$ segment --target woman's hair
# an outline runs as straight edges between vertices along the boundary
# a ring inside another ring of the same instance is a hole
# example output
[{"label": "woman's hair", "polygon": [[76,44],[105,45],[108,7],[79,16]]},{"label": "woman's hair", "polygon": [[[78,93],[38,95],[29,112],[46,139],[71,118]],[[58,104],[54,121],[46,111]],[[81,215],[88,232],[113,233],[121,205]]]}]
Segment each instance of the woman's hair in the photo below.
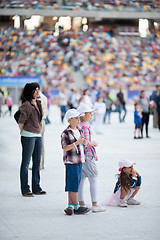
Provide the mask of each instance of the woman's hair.
[{"label": "woman's hair", "polygon": [[40,89],[40,87],[38,83],[36,82],[32,82],[34,83],[27,83],[24,88],[23,90],[22,97],[27,100],[30,101],[33,99],[33,95],[37,87],[38,88]]},{"label": "woman's hair", "polygon": [[132,179],[126,175],[127,174],[123,171],[124,167],[121,172],[120,175],[120,180],[121,188],[122,186],[124,190],[127,191],[131,189],[131,183]]}]

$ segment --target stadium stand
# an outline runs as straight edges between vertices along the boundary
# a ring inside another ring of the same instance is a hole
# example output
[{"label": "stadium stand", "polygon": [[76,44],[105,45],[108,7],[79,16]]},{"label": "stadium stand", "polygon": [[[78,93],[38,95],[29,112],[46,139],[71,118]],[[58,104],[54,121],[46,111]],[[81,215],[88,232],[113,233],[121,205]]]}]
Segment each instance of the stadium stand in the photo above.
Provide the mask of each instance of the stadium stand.
[{"label": "stadium stand", "polygon": [[[121,84],[126,86],[135,85],[155,84],[160,81],[160,32],[158,28],[150,28],[147,38],[140,38],[138,30],[138,18],[148,18],[152,27],[155,21],[159,22],[160,16],[160,1],[154,0],[77,0],[43,0],[28,1],[16,0],[6,1],[2,0],[0,3],[0,16],[5,26],[0,27],[0,76],[35,76],[39,75],[46,80],[49,86],[55,88],[62,84],[69,86],[73,85],[73,76],[72,71],[79,73],[88,85],[94,85],[105,88],[107,86],[117,86]],[[56,16],[58,17],[63,16],[79,17],[80,16],[88,18],[87,27],[89,27],[87,32],[82,31],[83,26],[67,31],[60,30],[59,36],[54,34],[56,23],[51,17]],[[31,31],[23,28],[25,19],[29,19],[33,15],[37,15],[44,16],[43,24],[39,27]],[[13,18],[14,14],[20,16],[20,29],[13,29]],[[114,21],[112,26],[108,27],[104,24],[106,19],[110,22]],[[124,25],[119,20],[126,21]],[[102,21],[104,26],[100,26]],[[51,23],[46,27],[47,23]],[[7,19],[7,24],[4,19]],[[130,22],[135,23],[130,25]],[[127,38],[126,36],[133,36]]]},{"label": "stadium stand", "polygon": [[36,29],[33,32],[23,29],[5,28],[1,28],[0,33],[0,76],[23,76],[27,75],[33,76],[40,75],[46,78],[49,85],[56,86],[62,82],[64,84],[66,81],[68,85],[73,82],[71,78],[70,71],[67,66],[67,63],[64,62],[64,55],[62,50],[51,31],[44,31],[40,28]]},{"label": "stadium stand", "polygon": [[155,9],[160,9],[160,1],[152,0],[89,0],[91,1],[85,0],[78,0],[80,1],[74,0],[66,0],[60,1],[48,0],[40,1],[42,0],[26,1],[18,0],[8,1],[4,1],[2,0],[0,4],[0,8],[23,8],[28,9],[26,8],[40,9],[44,9],[44,8],[48,9],[52,9],[57,7],[69,9],[75,9],[84,8],[88,10],[106,10],[104,11],[113,10],[122,10],[127,7],[135,8],[136,9],[140,11],[149,11]]},{"label": "stadium stand", "polygon": [[16,76],[29,75],[33,76],[37,75],[41,75],[46,78],[49,86],[56,87],[60,84],[64,84],[71,85],[73,82],[71,75],[69,66],[73,66],[76,71],[80,71],[85,79],[88,85],[108,86],[114,86],[122,83],[128,86],[131,84],[138,84],[142,85],[147,84],[152,84],[160,81],[160,32],[151,33],[147,38],[143,39],[139,38],[126,40],[111,36],[110,32],[106,32],[105,28],[101,27],[94,29],[90,28],[89,32],[78,31],[68,31],[66,32],[62,31],[58,37],[54,37],[52,30],[45,30],[41,27],[29,32],[25,29],[1,28],[0,33],[0,76]]},{"label": "stadium stand", "polygon": [[4,1],[2,0],[0,4],[0,8],[23,8],[28,9],[26,8],[42,9],[47,8],[51,9],[56,7],[57,5],[57,1],[51,0],[42,0],[44,1],[38,0],[30,1],[30,0],[25,1],[20,0],[6,1],[6,0]]},{"label": "stadium stand", "polygon": [[86,8],[89,10],[97,9],[110,10],[116,9],[118,10],[122,9],[121,10],[126,7],[130,7],[138,9],[140,11],[147,11],[153,9],[160,8],[160,2],[155,0],[89,0],[91,1],[83,0],[78,0],[80,1],[72,0],[63,1],[63,5],[68,7],[75,8],[79,8],[81,7]]}]

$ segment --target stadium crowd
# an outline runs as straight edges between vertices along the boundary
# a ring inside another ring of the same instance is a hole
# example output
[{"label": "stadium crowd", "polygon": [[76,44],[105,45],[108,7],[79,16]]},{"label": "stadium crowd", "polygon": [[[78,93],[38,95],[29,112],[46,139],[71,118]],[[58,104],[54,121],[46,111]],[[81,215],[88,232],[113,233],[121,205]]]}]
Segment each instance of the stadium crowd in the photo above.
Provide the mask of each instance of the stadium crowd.
[{"label": "stadium crowd", "polygon": [[98,9],[107,11],[110,10],[124,10],[126,6],[127,7],[135,8],[137,11],[137,9],[140,11],[148,11],[153,9],[160,8],[160,2],[155,0],[89,0],[91,1],[83,0],[78,0],[80,1],[74,0],[64,0],[63,3],[63,5],[77,8],[83,7],[89,10],[96,10]]},{"label": "stadium crowd", "polygon": [[32,31],[28,31],[24,29],[1,28],[0,33],[0,69],[0,76],[23,76],[27,75],[34,76],[39,75],[46,78],[49,84],[52,84],[52,86],[57,86],[60,82],[65,83],[66,80],[68,84],[72,82],[70,72],[64,60],[64,53],[62,48],[58,44],[56,37],[54,37],[51,31],[46,31],[39,28]]},{"label": "stadium crowd", "polygon": [[61,83],[66,85],[71,85],[73,82],[71,74],[71,66],[73,66],[75,71],[80,71],[85,79],[88,85],[103,87],[107,85],[112,86],[123,83],[128,86],[131,84],[138,84],[155,83],[160,81],[160,74],[159,70],[160,66],[160,32],[152,33],[145,39],[139,38],[136,40],[127,40],[119,39],[113,36],[102,27],[94,29],[90,28],[88,32],[61,31],[58,37],[54,36],[52,30],[46,30],[42,28],[38,28],[32,31],[28,31],[25,29],[4,28],[6,27],[0,29],[0,76],[19,76],[28,75],[32,76],[39,75],[44,76],[50,86],[55,87]]},{"label": "stadium crowd", "polygon": [[2,0],[0,4],[0,8],[27,8],[42,9],[46,8],[47,9],[52,9],[56,7],[65,7],[69,9],[78,9],[82,7],[83,8],[90,10],[106,10],[104,11],[112,10],[116,10],[120,11],[125,9],[125,7],[129,7],[134,8],[139,11],[149,11],[155,9],[159,9],[160,7],[160,1],[152,0],[89,0],[91,1],[83,0],[63,0],[61,6],[61,1],[49,0],[43,0],[26,1],[18,0],[6,1]]},{"label": "stadium crowd", "polygon": [[41,9],[45,9],[43,8],[51,9],[55,8],[57,5],[57,1],[53,0],[42,0],[44,1],[38,0],[31,1],[29,0],[21,0],[5,1],[7,0],[3,1],[3,0],[0,3],[0,8],[23,8],[28,9],[26,8]]},{"label": "stadium crowd", "polygon": [[160,75],[159,71],[160,65],[160,43],[159,36],[160,32],[157,32],[157,37],[151,33],[148,39],[134,39],[126,40],[120,39],[119,41],[116,37],[112,37],[109,32],[105,32],[102,26],[93,31],[91,28],[88,32],[82,32],[76,33],[75,31],[71,46],[73,45],[75,49],[75,55],[73,58],[73,64],[76,65],[77,69],[79,68],[86,80],[88,84],[94,83],[94,85],[98,85],[102,86],[107,84],[112,85],[116,85],[123,82],[127,85],[134,84],[143,84],[156,82],[160,80]]}]

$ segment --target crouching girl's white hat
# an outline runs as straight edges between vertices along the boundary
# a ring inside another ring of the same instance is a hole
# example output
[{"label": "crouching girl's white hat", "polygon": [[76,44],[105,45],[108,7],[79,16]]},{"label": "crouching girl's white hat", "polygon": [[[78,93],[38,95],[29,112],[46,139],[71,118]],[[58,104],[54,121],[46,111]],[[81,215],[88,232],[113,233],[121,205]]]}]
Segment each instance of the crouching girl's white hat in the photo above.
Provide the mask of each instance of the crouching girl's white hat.
[{"label": "crouching girl's white hat", "polygon": [[73,118],[75,118],[82,115],[80,112],[75,109],[70,109],[66,112],[65,117],[67,120]]},{"label": "crouching girl's white hat", "polygon": [[81,102],[78,108],[77,107],[78,112],[82,113],[93,112],[97,109],[94,109],[88,105],[82,102],[82,104]]},{"label": "crouching girl's white hat", "polygon": [[130,167],[136,164],[130,161],[131,160],[124,159],[120,161],[119,164],[119,171],[121,172],[124,167]]}]

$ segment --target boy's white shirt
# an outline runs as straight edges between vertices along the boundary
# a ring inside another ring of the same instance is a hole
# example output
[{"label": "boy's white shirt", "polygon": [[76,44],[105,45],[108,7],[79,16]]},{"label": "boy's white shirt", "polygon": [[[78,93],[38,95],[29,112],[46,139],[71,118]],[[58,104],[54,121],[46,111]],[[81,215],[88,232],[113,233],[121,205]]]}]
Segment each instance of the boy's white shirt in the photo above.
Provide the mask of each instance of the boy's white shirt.
[{"label": "boy's white shirt", "polygon": [[[70,128],[70,129],[73,133],[77,141],[79,139],[81,135],[80,134],[79,130],[78,129],[74,130]],[[84,148],[82,143],[81,145],[80,143],[79,148],[80,146],[81,156],[81,161],[84,162],[85,162]],[[68,161],[68,162],[65,163],[75,164],[73,163],[72,163]]]}]

